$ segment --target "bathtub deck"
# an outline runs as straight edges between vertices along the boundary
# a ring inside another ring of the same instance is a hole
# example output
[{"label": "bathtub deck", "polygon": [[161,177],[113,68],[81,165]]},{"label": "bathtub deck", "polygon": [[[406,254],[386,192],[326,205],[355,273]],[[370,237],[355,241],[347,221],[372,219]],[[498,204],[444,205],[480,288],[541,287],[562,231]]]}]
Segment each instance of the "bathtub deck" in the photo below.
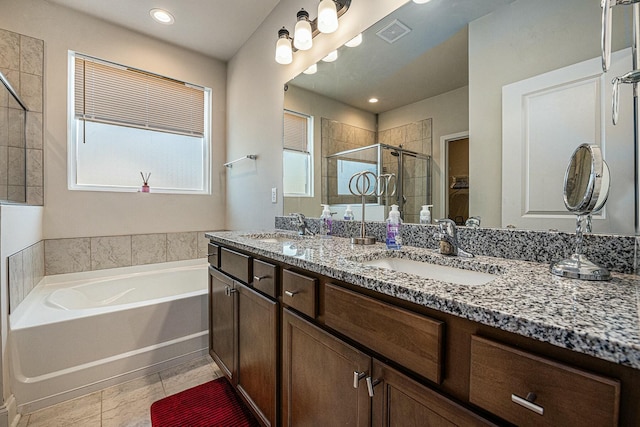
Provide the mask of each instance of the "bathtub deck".
[{"label": "bathtub deck", "polygon": [[179,392],[222,376],[221,371],[208,355],[158,373],[146,376],[37,411],[31,414],[23,415],[17,427],[32,427],[58,425],[63,425],[67,427],[100,427],[123,426],[151,426],[149,408],[153,402]]}]

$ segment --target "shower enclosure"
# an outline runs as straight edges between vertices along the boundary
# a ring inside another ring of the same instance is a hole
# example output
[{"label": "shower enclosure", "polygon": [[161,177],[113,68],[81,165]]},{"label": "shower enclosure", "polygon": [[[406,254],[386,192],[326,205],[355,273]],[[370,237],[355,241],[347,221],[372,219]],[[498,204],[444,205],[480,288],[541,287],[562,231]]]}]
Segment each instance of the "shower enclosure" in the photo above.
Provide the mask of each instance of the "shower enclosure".
[{"label": "shower enclosure", "polygon": [[367,205],[375,205],[383,207],[385,219],[391,205],[397,204],[404,222],[415,223],[419,222],[419,212],[422,205],[432,204],[431,179],[431,156],[405,149],[400,146],[393,146],[379,143],[367,146],[339,152],[326,156],[323,160],[326,173],[323,173],[325,190],[323,203],[334,205],[338,204],[342,205],[347,204],[357,205],[361,203],[361,197],[352,195],[349,189],[349,181],[354,172],[369,171],[378,176],[386,174],[387,178],[379,181],[387,188],[377,190],[381,196],[372,195],[366,198]]},{"label": "shower enclosure", "polygon": [[26,203],[26,119],[28,109],[12,87],[4,75],[0,71],[0,129],[0,202]]}]

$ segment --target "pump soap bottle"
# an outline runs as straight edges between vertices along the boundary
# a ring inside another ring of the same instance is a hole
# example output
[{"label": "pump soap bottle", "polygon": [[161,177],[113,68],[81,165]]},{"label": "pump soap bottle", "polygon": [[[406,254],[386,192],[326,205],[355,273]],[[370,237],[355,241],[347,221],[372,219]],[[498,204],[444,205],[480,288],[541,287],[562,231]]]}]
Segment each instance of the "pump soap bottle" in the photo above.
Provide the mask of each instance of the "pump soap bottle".
[{"label": "pump soap bottle", "polygon": [[323,238],[331,238],[332,228],[332,214],[329,208],[329,205],[323,204],[323,209],[322,214],[320,218],[320,236]]},{"label": "pump soap bottle", "polygon": [[389,216],[386,222],[386,229],[387,233],[386,238],[386,243],[387,249],[394,250],[400,250],[402,242],[401,235],[401,231],[402,223],[398,209],[398,205],[392,205],[389,214]]},{"label": "pump soap bottle", "polygon": [[351,208],[351,205],[347,205],[343,218],[345,221],[354,220],[354,214]]},{"label": "pump soap bottle", "polygon": [[434,205],[423,205],[421,210],[419,214],[419,220],[420,224],[431,224],[431,209]]}]

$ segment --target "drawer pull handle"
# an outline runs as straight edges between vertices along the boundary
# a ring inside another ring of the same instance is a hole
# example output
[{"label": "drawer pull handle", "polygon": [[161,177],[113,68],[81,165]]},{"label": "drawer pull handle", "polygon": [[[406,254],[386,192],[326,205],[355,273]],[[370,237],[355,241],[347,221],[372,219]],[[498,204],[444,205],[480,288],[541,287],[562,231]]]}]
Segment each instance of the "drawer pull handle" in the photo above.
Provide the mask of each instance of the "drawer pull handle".
[{"label": "drawer pull handle", "polygon": [[374,397],[374,387],[379,384],[382,381],[379,379],[373,380],[370,376],[366,378],[367,387],[369,396],[372,398]]},{"label": "drawer pull handle", "polygon": [[544,415],[544,407],[540,406],[533,403],[537,397],[534,393],[531,392],[527,394],[526,398],[522,398],[514,394],[511,395],[511,400],[515,403],[540,415]]},{"label": "drawer pull handle", "polygon": [[226,286],[225,289],[225,295],[227,296],[231,296],[232,294],[237,292],[237,289],[234,289],[228,286]]},{"label": "drawer pull handle", "polygon": [[359,385],[359,381],[363,379],[367,376],[367,372],[362,372],[354,371],[353,382],[353,386],[356,390],[357,389]]},{"label": "drawer pull handle", "polygon": [[263,275],[265,276],[254,276],[254,281],[259,282],[264,279],[266,279],[270,277],[267,275]]},{"label": "drawer pull handle", "polygon": [[298,292],[294,292],[287,290],[284,292],[286,296],[293,298]]}]

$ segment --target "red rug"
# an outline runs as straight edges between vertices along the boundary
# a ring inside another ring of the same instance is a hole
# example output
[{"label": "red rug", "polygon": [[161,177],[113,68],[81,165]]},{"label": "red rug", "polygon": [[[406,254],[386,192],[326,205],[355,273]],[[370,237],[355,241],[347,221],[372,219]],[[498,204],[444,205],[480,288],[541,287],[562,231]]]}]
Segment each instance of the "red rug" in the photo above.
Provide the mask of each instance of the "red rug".
[{"label": "red rug", "polygon": [[151,406],[151,418],[152,426],[157,427],[256,427],[260,425],[224,376],[213,381],[203,384],[154,402]]}]

